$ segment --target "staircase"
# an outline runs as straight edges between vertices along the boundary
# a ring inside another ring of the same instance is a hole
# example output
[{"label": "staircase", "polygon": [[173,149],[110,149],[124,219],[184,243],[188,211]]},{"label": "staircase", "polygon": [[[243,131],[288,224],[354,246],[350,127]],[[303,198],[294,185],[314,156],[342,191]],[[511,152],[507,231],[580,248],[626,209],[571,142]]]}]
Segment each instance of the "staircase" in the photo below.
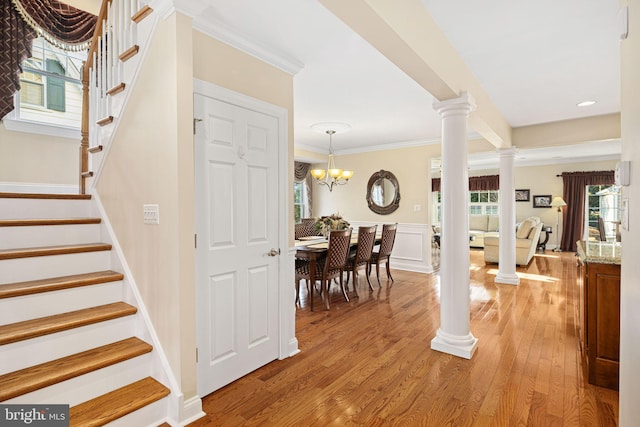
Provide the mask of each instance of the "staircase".
[{"label": "staircase", "polygon": [[90,195],[23,194],[0,193],[0,402],[7,404],[69,404],[71,426],[121,425],[126,426],[158,425],[167,419],[170,390],[164,385],[166,378],[158,378],[150,336],[123,274],[113,270],[117,259]]},{"label": "staircase", "polygon": [[97,24],[82,74],[83,85],[82,138],[80,149],[80,194],[88,193],[98,180],[117,128],[119,124],[118,120],[125,112],[131,90],[135,85],[144,54],[159,18],[157,13],[147,4],[148,0],[103,0]]}]

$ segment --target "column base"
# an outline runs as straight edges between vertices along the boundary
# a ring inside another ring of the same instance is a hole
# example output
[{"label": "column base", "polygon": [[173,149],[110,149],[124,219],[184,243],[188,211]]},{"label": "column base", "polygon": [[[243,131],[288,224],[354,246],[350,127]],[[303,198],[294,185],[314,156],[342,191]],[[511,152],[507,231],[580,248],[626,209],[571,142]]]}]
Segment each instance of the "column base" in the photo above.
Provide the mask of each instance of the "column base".
[{"label": "column base", "polygon": [[431,342],[431,349],[463,358],[467,359],[471,359],[477,349],[478,341],[471,333],[465,336],[458,336],[446,333],[439,328],[436,335]]},{"label": "column base", "polygon": [[514,285],[519,285],[520,281],[520,277],[515,274],[506,273],[498,272],[494,280],[495,283],[509,284]]}]

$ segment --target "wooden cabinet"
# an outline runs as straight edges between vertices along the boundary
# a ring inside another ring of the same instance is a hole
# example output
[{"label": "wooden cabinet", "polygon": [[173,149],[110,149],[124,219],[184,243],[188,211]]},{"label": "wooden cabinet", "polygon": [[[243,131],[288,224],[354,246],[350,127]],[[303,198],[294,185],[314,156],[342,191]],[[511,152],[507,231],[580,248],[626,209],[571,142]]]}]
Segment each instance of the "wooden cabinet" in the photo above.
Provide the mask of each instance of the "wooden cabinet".
[{"label": "wooden cabinet", "polygon": [[577,316],[578,333],[583,361],[586,365],[589,383],[608,388],[618,389],[619,379],[620,306],[620,265],[601,263],[579,260],[578,265],[578,289],[580,301],[578,305]]}]

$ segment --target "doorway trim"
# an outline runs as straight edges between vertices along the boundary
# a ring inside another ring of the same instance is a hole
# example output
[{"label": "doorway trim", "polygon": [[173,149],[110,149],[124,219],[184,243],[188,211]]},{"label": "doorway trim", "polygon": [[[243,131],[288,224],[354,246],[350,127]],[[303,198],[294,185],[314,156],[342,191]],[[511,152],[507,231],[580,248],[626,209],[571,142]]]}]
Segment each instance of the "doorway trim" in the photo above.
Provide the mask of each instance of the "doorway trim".
[{"label": "doorway trim", "polygon": [[[194,79],[194,99],[196,94],[205,96],[243,108],[269,115],[277,119],[278,123],[278,200],[279,211],[286,214],[279,215],[278,222],[279,231],[278,236],[278,243],[280,250],[278,278],[278,318],[279,360],[295,355],[299,352],[297,339],[295,335],[295,294],[293,268],[294,268],[293,259],[288,253],[289,241],[289,214],[290,194],[293,190],[289,188],[289,165],[288,110],[284,108],[231,90],[200,79]],[[197,266],[194,264],[194,268],[197,277]],[[195,286],[199,285],[196,278]],[[196,159],[194,157],[194,168]]]}]

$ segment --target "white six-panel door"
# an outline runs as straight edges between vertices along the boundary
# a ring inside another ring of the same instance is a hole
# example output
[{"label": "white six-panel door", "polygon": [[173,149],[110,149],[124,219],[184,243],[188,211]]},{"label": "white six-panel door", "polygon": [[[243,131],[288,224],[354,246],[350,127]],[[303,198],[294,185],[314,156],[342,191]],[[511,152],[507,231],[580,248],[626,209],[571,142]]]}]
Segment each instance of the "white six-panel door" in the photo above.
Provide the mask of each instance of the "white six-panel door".
[{"label": "white six-panel door", "polygon": [[204,396],[277,358],[279,354],[278,285],[280,256],[278,243],[279,229],[278,159],[279,153],[277,117],[202,95],[196,94],[194,98],[194,116],[203,121],[197,124],[195,135],[195,181],[197,246],[196,255],[198,374],[198,395]]}]

